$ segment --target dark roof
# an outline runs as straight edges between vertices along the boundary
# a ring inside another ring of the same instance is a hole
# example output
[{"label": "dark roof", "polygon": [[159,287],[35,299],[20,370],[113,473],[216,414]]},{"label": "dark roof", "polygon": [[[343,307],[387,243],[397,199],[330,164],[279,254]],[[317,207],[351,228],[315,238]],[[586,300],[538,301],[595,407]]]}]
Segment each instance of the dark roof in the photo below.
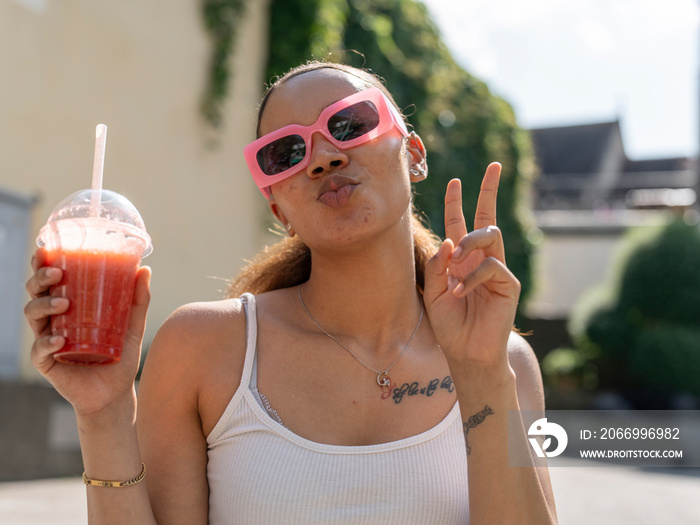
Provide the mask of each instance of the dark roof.
[{"label": "dark roof", "polygon": [[592,173],[597,172],[606,149],[613,134],[620,134],[619,122],[608,122],[570,126],[534,129],[530,131],[541,172],[545,174],[569,174]]},{"label": "dark roof", "polygon": [[652,200],[662,207],[685,190],[700,187],[694,159],[681,157],[641,160],[630,160],[625,155],[618,121],[591,124],[534,129],[531,133],[540,168],[540,175],[534,185],[535,205],[538,210],[591,209],[603,200],[612,208],[621,209],[643,205],[649,207]]}]

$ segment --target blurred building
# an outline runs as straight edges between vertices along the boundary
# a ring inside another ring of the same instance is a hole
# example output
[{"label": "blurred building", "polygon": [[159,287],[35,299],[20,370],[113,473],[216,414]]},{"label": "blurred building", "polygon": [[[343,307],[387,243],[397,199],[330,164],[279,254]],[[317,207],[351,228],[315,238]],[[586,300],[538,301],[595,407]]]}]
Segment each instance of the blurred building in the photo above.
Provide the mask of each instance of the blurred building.
[{"label": "blurred building", "polygon": [[0,481],[81,472],[74,417],[70,408],[33,370],[28,356],[32,338],[22,314],[35,236],[55,205],[71,193],[90,186],[96,124],[108,125],[104,186],[127,196],[140,210],[154,243],[154,253],[143,262],[153,268],[152,297],[146,336],[147,346],[157,328],[175,308],[190,301],[222,299],[226,280],[268,240],[267,205],[248,174],[241,148],[254,138],[256,108],[263,90],[267,45],[267,0],[246,2],[246,11],[238,22],[236,47],[229,61],[231,80],[222,127],[214,130],[203,117],[199,107],[208,81],[208,67],[214,44],[204,28],[201,2],[80,0],[8,0],[0,3],[0,244]]},{"label": "blurred building", "polygon": [[541,173],[533,188],[533,199],[537,224],[542,234],[538,252],[536,283],[538,287],[529,306],[529,315],[536,320],[549,320],[548,329],[558,334],[545,344],[551,346],[565,343],[566,334],[565,324],[574,305],[591,288],[605,282],[621,236],[630,227],[664,223],[678,213],[690,222],[698,222],[698,196],[700,192],[696,159],[686,158],[672,158],[633,160],[626,157],[619,121],[536,129],[531,131]]},{"label": "blurred building", "polygon": [[153,268],[153,292],[146,342],[174,308],[190,301],[221,299],[226,279],[234,276],[243,261],[256,253],[266,238],[266,203],[250,178],[242,153],[243,146],[254,138],[255,110],[263,91],[267,36],[266,2],[250,2],[239,25],[237,45],[230,60],[231,82],[222,127],[214,130],[201,115],[200,104],[208,82],[208,66],[214,45],[204,28],[200,2],[111,2],[107,0],[13,0],[0,3],[0,144],[0,265],[0,378],[36,379],[28,358],[30,338],[21,311],[25,301],[24,283],[30,272],[29,264],[36,234],[54,206],[71,193],[90,186],[96,124],[108,125],[104,186],[127,196],[141,212],[154,243],[154,253],[143,262]]},{"label": "blurred building", "polygon": [[693,159],[682,157],[631,161],[625,154],[619,121],[530,130],[542,173],[535,184],[535,208],[539,213],[554,210],[580,210],[584,211],[617,210],[674,210],[682,212],[697,207],[698,176]]}]

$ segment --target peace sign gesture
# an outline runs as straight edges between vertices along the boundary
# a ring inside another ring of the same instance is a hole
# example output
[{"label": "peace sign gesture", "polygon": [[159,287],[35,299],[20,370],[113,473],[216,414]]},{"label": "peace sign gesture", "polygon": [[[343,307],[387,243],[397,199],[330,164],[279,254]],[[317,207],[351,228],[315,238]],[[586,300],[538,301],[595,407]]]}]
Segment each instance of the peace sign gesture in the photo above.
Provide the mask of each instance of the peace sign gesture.
[{"label": "peace sign gesture", "polygon": [[452,179],[445,190],[445,225],[446,239],[437,253],[426,265],[424,297],[425,306],[436,338],[451,363],[468,361],[485,365],[507,364],[507,343],[514,320],[521,284],[505,265],[505,253],[501,232],[496,226],[496,201],[501,165],[493,162],[488,166],[482,182],[476,211],[474,232],[468,233],[462,210],[461,183],[459,179]]}]

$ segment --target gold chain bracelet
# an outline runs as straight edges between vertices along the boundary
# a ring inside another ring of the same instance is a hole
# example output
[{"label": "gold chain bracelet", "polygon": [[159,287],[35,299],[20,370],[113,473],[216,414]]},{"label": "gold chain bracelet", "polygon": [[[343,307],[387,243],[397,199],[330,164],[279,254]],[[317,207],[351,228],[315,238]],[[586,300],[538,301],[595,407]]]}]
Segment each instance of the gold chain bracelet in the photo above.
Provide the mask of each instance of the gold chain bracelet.
[{"label": "gold chain bracelet", "polygon": [[83,471],[82,479],[85,485],[89,485],[103,487],[121,487],[132,486],[137,484],[143,480],[146,474],[146,468],[144,463],[142,463],[142,469],[140,473],[136,478],[126,481],[112,481],[89,479]]}]

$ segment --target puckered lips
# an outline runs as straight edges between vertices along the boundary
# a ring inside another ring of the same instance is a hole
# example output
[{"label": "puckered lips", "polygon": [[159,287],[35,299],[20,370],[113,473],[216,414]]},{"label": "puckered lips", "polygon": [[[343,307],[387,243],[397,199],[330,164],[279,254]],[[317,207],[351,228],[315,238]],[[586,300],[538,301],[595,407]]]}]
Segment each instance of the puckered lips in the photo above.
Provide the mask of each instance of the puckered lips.
[{"label": "puckered lips", "polygon": [[331,174],[324,177],[317,192],[316,197],[319,202],[333,208],[337,208],[345,205],[349,200],[352,194],[359,183],[358,181],[348,176],[336,174]]}]

